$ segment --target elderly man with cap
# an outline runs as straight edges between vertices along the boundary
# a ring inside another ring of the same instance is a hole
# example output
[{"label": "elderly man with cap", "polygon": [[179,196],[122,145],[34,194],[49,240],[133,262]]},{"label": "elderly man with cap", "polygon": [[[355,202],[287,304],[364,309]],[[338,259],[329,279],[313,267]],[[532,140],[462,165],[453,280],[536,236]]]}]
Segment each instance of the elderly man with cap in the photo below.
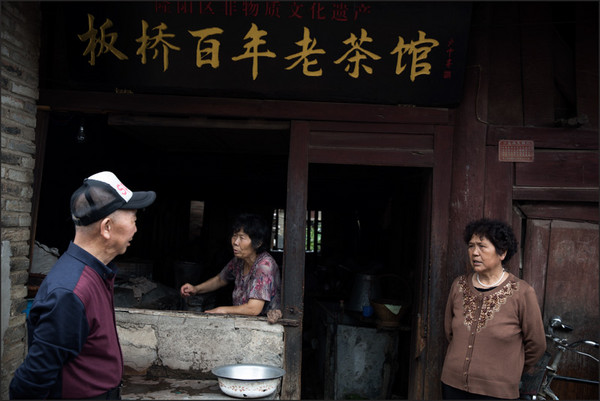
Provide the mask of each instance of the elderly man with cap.
[{"label": "elderly man with cap", "polygon": [[116,327],[113,303],[114,292],[113,288],[116,271],[113,260],[116,256],[125,253],[136,232],[136,211],[152,204],[156,196],[155,192],[132,192],[111,172],[105,171],[89,176],[71,197],[71,212],[75,227],[75,237],[64,254],[58,260],[42,283],[32,304],[28,319],[28,353],[23,363],[17,370],[10,384],[9,394],[11,399],[120,399],[120,387],[123,371],[123,360]]}]

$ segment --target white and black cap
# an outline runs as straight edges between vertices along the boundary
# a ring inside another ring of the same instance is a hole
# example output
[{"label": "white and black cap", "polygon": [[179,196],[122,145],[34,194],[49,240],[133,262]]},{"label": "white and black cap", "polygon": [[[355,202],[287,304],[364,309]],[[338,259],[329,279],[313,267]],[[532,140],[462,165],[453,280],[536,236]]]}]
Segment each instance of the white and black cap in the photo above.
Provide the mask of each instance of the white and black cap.
[{"label": "white and black cap", "polygon": [[132,210],[145,208],[153,203],[157,194],[153,191],[141,191],[135,192],[131,191],[118,179],[114,173],[108,171],[104,171],[95,174],[85,179],[81,187],[76,190],[71,197],[71,201],[70,205],[72,218],[75,224],[79,226],[86,226],[103,218],[120,209],[127,209]]}]

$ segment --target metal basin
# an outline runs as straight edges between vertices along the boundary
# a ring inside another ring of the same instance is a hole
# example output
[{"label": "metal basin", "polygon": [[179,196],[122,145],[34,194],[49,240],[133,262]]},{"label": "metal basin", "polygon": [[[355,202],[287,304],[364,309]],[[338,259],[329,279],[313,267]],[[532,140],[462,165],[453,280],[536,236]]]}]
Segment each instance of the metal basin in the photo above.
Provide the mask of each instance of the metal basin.
[{"label": "metal basin", "polygon": [[217,376],[220,389],[227,395],[238,398],[257,398],[266,397],[274,393],[279,385],[280,379],[285,373],[283,369],[273,366],[257,364],[235,364],[216,367],[212,369],[212,373]]}]

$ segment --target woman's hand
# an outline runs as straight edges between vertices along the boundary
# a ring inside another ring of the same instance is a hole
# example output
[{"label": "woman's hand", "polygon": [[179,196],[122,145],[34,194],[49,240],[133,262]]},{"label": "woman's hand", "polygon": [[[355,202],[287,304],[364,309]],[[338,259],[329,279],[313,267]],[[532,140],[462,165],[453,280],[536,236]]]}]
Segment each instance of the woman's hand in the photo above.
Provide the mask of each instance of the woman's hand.
[{"label": "woman's hand", "polygon": [[275,310],[269,310],[267,313],[268,322],[272,324],[276,323],[281,317],[282,319],[282,311],[278,309],[273,309]]},{"label": "woman's hand", "polygon": [[214,291],[218,289],[227,285],[227,282],[221,279],[219,275],[217,275],[202,283],[195,286],[191,284],[187,283],[182,286],[180,290],[181,297],[187,297],[191,295],[202,294]]},{"label": "woman's hand", "polygon": [[192,285],[188,283],[187,283],[181,286],[180,293],[182,297],[188,297],[191,295],[193,295],[197,293],[195,286]]}]

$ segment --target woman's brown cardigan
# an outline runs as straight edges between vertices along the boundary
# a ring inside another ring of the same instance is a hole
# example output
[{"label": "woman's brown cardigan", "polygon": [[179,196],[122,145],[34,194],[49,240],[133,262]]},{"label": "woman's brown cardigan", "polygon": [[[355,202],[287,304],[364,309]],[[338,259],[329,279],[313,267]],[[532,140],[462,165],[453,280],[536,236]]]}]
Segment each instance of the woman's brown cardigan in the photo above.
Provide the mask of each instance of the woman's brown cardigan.
[{"label": "woman's brown cardigan", "polygon": [[445,317],[445,332],[449,343],[442,371],[441,381],[448,385],[471,393],[506,399],[515,399],[519,397],[519,382],[523,371],[529,372],[546,349],[546,343],[543,323],[540,310],[534,289],[524,281],[511,274],[496,288],[488,291],[480,292],[472,286],[472,274],[456,278],[452,285],[447,303]]}]

